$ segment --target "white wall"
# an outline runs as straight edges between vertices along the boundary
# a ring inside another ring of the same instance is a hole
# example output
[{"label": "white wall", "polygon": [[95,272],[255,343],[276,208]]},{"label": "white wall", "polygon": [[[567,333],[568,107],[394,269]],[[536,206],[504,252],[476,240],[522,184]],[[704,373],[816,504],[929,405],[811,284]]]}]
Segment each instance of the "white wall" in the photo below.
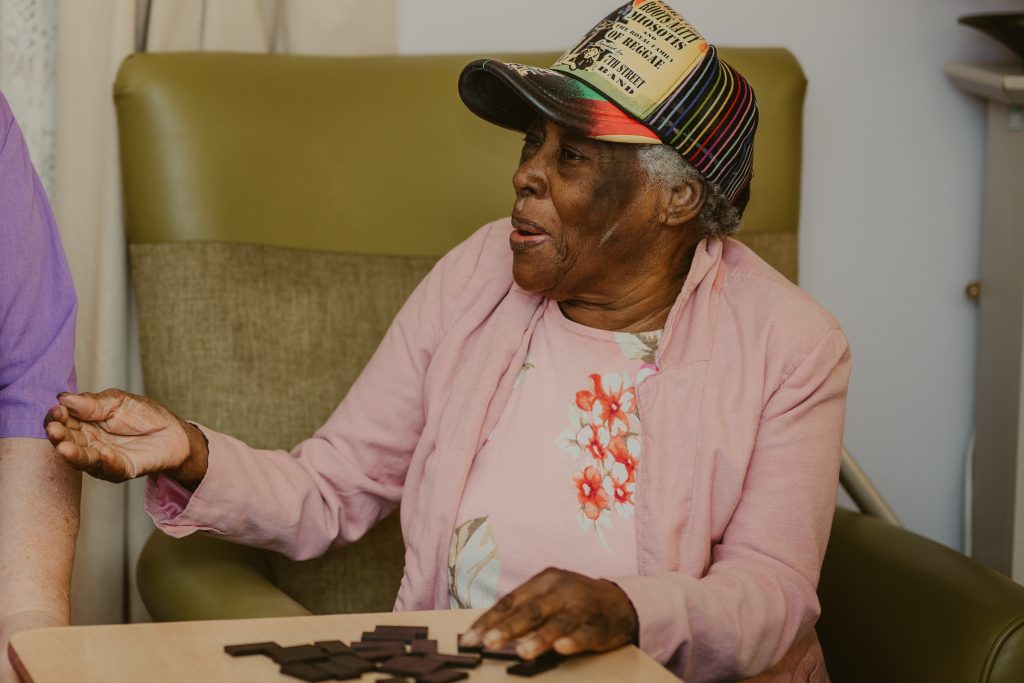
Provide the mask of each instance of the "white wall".
[{"label": "white wall", "polygon": [[[801,285],[837,315],[851,340],[854,357],[846,430],[846,443],[909,528],[953,547],[961,548],[964,454],[971,428],[976,309],[963,295],[964,284],[977,277],[981,186],[983,171],[983,106],[953,88],[942,73],[947,60],[1007,59],[1010,53],[955,20],[971,12],[1024,9],[1021,0],[817,0],[670,0],[710,41],[725,45],[782,45],[794,51],[810,81],[805,112],[805,154],[801,230]],[[619,0],[398,0],[398,46],[402,53],[444,53],[565,49]]]}]

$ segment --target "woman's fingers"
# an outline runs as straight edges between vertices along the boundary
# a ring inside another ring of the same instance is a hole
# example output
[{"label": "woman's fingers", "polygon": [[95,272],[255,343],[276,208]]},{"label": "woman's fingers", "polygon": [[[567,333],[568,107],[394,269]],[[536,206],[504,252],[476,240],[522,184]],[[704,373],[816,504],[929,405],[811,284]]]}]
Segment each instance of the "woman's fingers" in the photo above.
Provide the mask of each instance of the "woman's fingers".
[{"label": "woman's fingers", "polygon": [[483,634],[483,644],[490,648],[500,648],[510,641],[535,630],[552,619],[559,620],[560,608],[560,600],[558,594],[549,593],[530,595],[523,595],[517,606],[498,623],[485,630]]},{"label": "woman's fingers", "polygon": [[554,609],[551,605],[532,605],[541,596],[548,592],[552,573],[558,570],[545,570],[500,599],[493,607],[478,618],[462,638],[462,643],[471,646],[485,645],[489,647],[499,647],[511,638],[531,630],[540,622],[539,620],[532,626],[507,637],[501,637],[500,631],[505,629],[494,630],[499,626],[506,627],[506,621],[512,618],[518,618],[517,624],[534,619],[545,610]]},{"label": "woman's fingers", "polygon": [[520,639],[517,644],[517,654],[524,659],[533,659],[550,650],[556,641],[575,632],[579,623],[579,615],[570,610],[561,610],[537,626],[537,628]]},{"label": "woman's fingers", "polygon": [[607,651],[630,643],[632,632],[619,627],[604,613],[591,613],[575,630],[553,640],[551,644],[552,648],[560,654],[568,656],[586,651]]},{"label": "woman's fingers", "polygon": [[55,447],[62,441],[70,441],[79,447],[83,447],[90,444],[93,439],[86,434],[81,423],[73,418],[66,416],[63,421],[50,421],[45,424],[45,428],[48,438]]},{"label": "woman's fingers", "polygon": [[72,435],[71,431],[61,422],[54,421],[46,423],[45,428],[48,438],[58,453],[67,460],[73,466],[80,469],[82,465],[86,466],[89,464],[82,460],[84,454],[80,452],[78,445]]},{"label": "woman's fingers", "polygon": [[108,445],[77,443],[74,439],[61,441],[56,447],[56,451],[74,468],[85,472],[91,476],[116,483],[122,482],[133,477],[135,470],[134,464],[116,449]]},{"label": "woman's fingers", "polygon": [[125,393],[119,390],[110,389],[97,393],[84,392],[81,394],[64,393],[58,396],[59,403],[66,408],[71,417],[90,422],[97,422],[110,419],[122,403]]},{"label": "woman's fingers", "polygon": [[526,659],[533,659],[552,649],[563,655],[571,655],[586,651],[601,651],[616,648],[629,642],[629,635],[614,627],[610,618],[602,611],[603,605],[596,604],[591,600],[583,599],[579,593],[571,591],[559,611],[550,617],[533,632],[520,639],[517,648],[517,654]]},{"label": "woman's fingers", "polygon": [[79,470],[88,471],[95,465],[98,456],[95,452],[85,448],[80,447],[72,440],[62,440],[55,444],[55,450],[61,456],[74,468]]},{"label": "woman's fingers", "polygon": [[66,422],[54,421],[47,422],[45,428],[48,438],[54,446],[57,453],[61,456],[74,468],[88,472],[92,474],[105,469],[100,453],[98,441],[86,434],[83,430],[83,425],[73,418],[67,418]]},{"label": "woman's fingers", "polygon": [[615,583],[590,578],[573,572],[549,569],[536,576],[505,597],[493,608],[480,617],[463,639],[464,644],[497,648],[518,637],[517,654],[526,659],[533,659],[552,649],[565,656],[585,651],[604,651],[628,644],[634,637],[636,629],[636,614],[628,597]]},{"label": "woman's fingers", "polygon": [[108,481],[119,483],[126,481],[135,477],[136,468],[132,461],[114,448],[104,445],[98,449],[98,464],[100,471],[99,477]]},{"label": "woman's fingers", "polygon": [[[62,394],[58,396],[59,404],[49,411],[44,421],[47,436],[58,452],[71,466],[95,477],[114,482],[121,482],[151,472],[186,472],[189,482],[199,482],[205,473],[206,451],[197,451],[200,455],[191,461],[194,440],[205,448],[205,438],[194,428],[199,437],[193,439],[184,423],[157,402],[116,389],[109,389],[98,393]],[[186,462],[191,462],[190,468],[181,469]]]},{"label": "woman's fingers", "polygon": [[44,426],[52,422],[57,422],[64,423],[70,418],[67,409],[62,405],[59,404],[54,406],[48,411],[44,421]]},{"label": "woman's fingers", "polygon": [[78,446],[81,448],[94,445],[90,439],[79,429],[68,426],[67,425],[66,430],[68,432],[69,440],[73,441]]},{"label": "woman's fingers", "polygon": [[488,632],[508,614],[513,610],[516,604],[516,597],[517,591],[513,591],[498,601],[495,605],[476,620],[467,632],[463,634],[460,640],[461,644],[474,647],[483,645],[484,639],[484,634]]},{"label": "woman's fingers", "polygon": [[47,436],[51,442],[55,447],[62,441],[69,439],[69,431],[64,424],[55,420],[46,423],[44,426]]}]

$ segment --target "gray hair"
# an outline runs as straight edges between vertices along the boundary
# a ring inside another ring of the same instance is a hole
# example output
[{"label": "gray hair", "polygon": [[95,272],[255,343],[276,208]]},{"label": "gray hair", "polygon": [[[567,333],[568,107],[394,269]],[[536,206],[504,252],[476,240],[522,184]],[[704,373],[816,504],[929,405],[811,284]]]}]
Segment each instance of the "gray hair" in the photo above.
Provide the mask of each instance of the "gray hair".
[{"label": "gray hair", "polygon": [[680,153],[670,146],[655,144],[638,145],[637,155],[638,160],[652,182],[676,185],[687,182],[696,182],[703,188],[704,201],[699,217],[705,236],[712,237],[726,237],[740,226],[741,214],[723,194],[717,185],[705,179],[703,175],[684,159]]}]

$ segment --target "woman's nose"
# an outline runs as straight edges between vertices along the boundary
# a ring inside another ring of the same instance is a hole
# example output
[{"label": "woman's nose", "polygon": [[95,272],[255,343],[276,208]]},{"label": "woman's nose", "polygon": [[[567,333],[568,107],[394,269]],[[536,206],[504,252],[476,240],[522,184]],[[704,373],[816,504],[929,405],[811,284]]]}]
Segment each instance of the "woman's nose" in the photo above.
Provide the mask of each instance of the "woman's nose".
[{"label": "woman's nose", "polygon": [[513,176],[513,185],[518,199],[523,199],[529,196],[542,197],[547,194],[547,183],[544,166],[542,162],[540,150],[528,156],[524,156]]}]

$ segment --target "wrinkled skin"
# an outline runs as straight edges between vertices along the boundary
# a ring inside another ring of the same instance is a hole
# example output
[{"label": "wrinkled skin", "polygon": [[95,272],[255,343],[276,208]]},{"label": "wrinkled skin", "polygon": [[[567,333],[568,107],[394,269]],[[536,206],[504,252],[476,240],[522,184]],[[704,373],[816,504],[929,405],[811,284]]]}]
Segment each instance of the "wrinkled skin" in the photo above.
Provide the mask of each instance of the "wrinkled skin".
[{"label": "wrinkled skin", "polygon": [[560,302],[563,313],[575,322],[600,329],[637,332],[661,329],[688,272],[690,259],[701,234],[691,224],[702,203],[699,185],[670,188],[650,181],[637,158],[636,145],[607,143],[587,138],[540,118],[527,131],[518,168],[512,179],[516,196],[512,214],[513,277],[521,288]]},{"label": "wrinkled skin", "polygon": [[45,420],[46,433],[57,452],[73,467],[100,479],[117,483],[152,473],[165,473],[187,485],[196,485],[205,473],[207,452],[204,438],[196,427],[183,421],[159,403],[149,398],[114,389],[109,389],[99,393],[61,394],[58,398],[59,404],[49,411]]},{"label": "wrinkled skin", "polygon": [[565,656],[587,651],[607,651],[635,641],[638,628],[637,616],[631,603],[622,590],[612,582],[590,578],[574,572],[549,567],[500,600],[495,606],[479,618],[462,638],[462,644],[474,646],[482,644],[491,648],[499,648],[517,638],[517,653],[523,658],[532,659],[552,649]]},{"label": "wrinkled skin", "polygon": [[[513,182],[516,194],[510,239],[514,277],[519,287],[558,301],[564,314],[577,323],[605,330],[640,332],[661,329],[686,277],[701,232],[695,224],[703,201],[701,186],[687,182],[674,187],[650,180],[637,160],[636,146],[595,141],[540,117],[529,127]],[[206,474],[208,449],[200,431],[149,398],[111,389],[96,394],[62,395],[46,417],[46,435],[71,466],[102,479],[118,482],[151,473],[163,473],[194,489]],[[616,584],[551,567],[504,597],[478,620],[464,638],[464,643],[498,647],[518,638],[518,654],[530,660],[551,649],[563,654],[614,649],[637,639],[638,620],[629,598]]]}]

